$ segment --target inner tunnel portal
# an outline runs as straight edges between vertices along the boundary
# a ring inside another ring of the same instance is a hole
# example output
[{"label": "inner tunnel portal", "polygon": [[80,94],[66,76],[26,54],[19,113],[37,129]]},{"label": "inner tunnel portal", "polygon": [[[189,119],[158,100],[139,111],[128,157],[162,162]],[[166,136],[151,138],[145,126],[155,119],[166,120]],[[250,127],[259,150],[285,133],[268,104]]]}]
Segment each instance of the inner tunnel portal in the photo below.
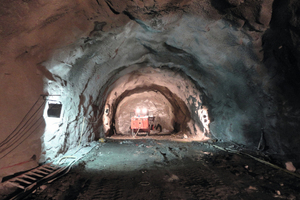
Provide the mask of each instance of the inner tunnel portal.
[{"label": "inner tunnel portal", "polygon": [[[197,90],[194,84],[185,74],[176,72],[169,69],[158,69],[151,67],[145,67],[125,74],[117,79],[108,87],[112,88],[107,96],[103,117],[103,126],[105,130],[105,135],[109,137],[122,136],[130,137],[141,136],[164,136],[177,135],[182,138],[185,134],[194,137],[203,137],[203,133],[208,130],[207,121],[208,117],[207,113],[203,116],[207,117],[205,122],[193,120],[193,118],[198,118],[198,113],[191,115],[191,110],[195,107],[199,110],[199,114],[203,113],[203,106],[201,98],[201,92]],[[134,127],[133,123],[134,119],[138,120],[147,118],[147,125],[142,125],[145,127]]]}]

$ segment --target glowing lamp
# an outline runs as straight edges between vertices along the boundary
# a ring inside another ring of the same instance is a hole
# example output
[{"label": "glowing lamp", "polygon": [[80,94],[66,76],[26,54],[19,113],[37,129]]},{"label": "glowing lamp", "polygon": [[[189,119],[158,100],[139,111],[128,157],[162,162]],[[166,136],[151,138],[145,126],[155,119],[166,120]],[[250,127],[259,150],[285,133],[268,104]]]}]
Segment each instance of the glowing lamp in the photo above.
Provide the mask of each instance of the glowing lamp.
[{"label": "glowing lamp", "polygon": [[142,111],[143,114],[146,114],[147,113],[147,109],[145,108],[143,108]]},{"label": "glowing lamp", "polygon": [[140,109],[138,107],[136,110],[136,113],[140,113]]}]

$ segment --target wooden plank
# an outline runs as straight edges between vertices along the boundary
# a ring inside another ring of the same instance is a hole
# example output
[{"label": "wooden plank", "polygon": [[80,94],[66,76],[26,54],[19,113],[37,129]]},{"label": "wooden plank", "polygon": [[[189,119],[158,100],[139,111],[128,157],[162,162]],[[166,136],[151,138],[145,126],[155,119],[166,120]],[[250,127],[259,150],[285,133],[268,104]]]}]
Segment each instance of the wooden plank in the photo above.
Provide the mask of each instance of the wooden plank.
[{"label": "wooden plank", "polygon": [[8,181],[6,182],[14,186],[18,187],[22,189],[25,189],[25,187],[20,185],[21,184],[19,184],[15,182]]},{"label": "wooden plank", "polygon": [[53,166],[48,165],[44,167],[49,168],[55,170],[59,168],[60,167],[56,166],[52,165]]},{"label": "wooden plank", "polygon": [[69,166],[65,166],[57,170],[45,177],[45,179],[50,177],[61,172],[67,168]]},{"label": "wooden plank", "polygon": [[39,169],[35,170],[35,171],[42,174],[47,175],[50,173],[46,172],[45,172]]},{"label": "wooden plank", "polygon": [[16,180],[30,185],[33,183],[20,178],[17,178]]},{"label": "wooden plank", "polygon": [[48,172],[53,172],[55,170],[51,169],[48,169],[45,167],[41,168],[39,169],[41,169]]},{"label": "wooden plank", "polygon": [[41,175],[31,171],[31,172],[28,173],[32,174],[33,174],[33,175],[41,178],[45,176],[43,176]]},{"label": "wooden plank", "polygon": [[36,180],[38,180],[36,178],[26,175],[28,174],[24,174],[21,176],[35,181]]}]

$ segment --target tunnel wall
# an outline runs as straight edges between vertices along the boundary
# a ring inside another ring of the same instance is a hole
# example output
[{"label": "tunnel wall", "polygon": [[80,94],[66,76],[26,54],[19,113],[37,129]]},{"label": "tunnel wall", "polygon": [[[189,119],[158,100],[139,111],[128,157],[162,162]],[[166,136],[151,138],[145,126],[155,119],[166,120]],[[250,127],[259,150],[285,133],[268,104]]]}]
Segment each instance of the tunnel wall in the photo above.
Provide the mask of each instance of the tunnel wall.
[{"label": "tunnel wall", "polygon": [[[203,103],[201,100],[201,92],[195,89],[194,83],[178,68],[175,72],[167,67],[157,68],[149,67],[143,63],[142,65],[138,64],[133,66],[129,66],[124,70],[115,72],[117,80],[112,84],[107,86],[109,89],[109,93],[105,104],[111,108],[108,116],[104,116],[105,125],[104,130],[107,135],[113,134],[108,132],[112,131],[112,121],[115,117],[115,113],[119,104],[124,98],[137,92],[150,91],[158,91],[168,100],[174,109],[175,121],[179,127],[177,127],[178,131],[186,131],[188,128],[192,135],[198,135],[199,137],[203,137],[203,130],[199,130],[200,120],[195,123],[194,119],[198,118],[196,110],[200,109]],[[192,96],[197,101],[189,101]]]},{"label": "tunnel wall", "polygon": [[[144,91],[139,93],[135,93],[131,95],[126,97],[122,100],[120,102],[116,110],[115,117],[115,127],[116,133],[114,134],[121,135],[126,135],[131,136],[133,127],[131,127],[131,118],[136,114],[136,109],[140,109],[138,115],[142,116],[143,115],[154,116],[154,121],[149,122],[149,127],[151,123],[155,128],[160,125],[162,133],[172,133],[174,130],[175,118],[174,114],[175,110],[170,103],[160,92],[156,91]],[[143,109],[147,109],[144,114]],[[150,130],[155,130],[154,128]]]},{"label": "tunnel wall", "polygon": [[[264,126],[263,116],[264,112],[261,97],[265,95],[261,87],[261,75],[256,71],[257,66],[264,67],[251,50],[252,44],[249,36],[230,26],[227,22],[222,20],[212,21],[193,17],[185,14],[178,21],[163,25],[165,30],[152,30],[132,21],[115,33],[108,32],[87,41],[83,40],[57,52],[60,59],[54,58],[44,64],[51,73],[59,77],[56,82],[47,82],[46,91],[52,94],[58,91],[62,94],[62,100],[66,110],[64,118],[65,122],[60,127],[56,134],[61,142],[59,152],[64,152],[70,147],[76,145],[81,134],[85,136],[82,142],[88,142],[94,138],[103,136],[101,117],[104,111],[106,101],[114,87],[124,89],[137,86],[130,85],[128,80],[120,87],[116,83],[119,78],[132,71],[131,65],[137,69],[148,65],[159,70],[166,68],[171,71],[166,76],[175,77],[171,74],[179,70],[185,74],[185,79],[193,82],[194,86],[190,88],[195,94],[190,94],[180,88],[176,94],[187,104],[191,113],[191,117],[196,123],[198,128],[190,127],[191,131],[200,131],[201,123],[199,113],[203,98],[208,109],[211,123],[209,127],[212,135],[222,140],[238,142],[247,145],[258,145],[261,135],[261,130]],[[63,58],[64,54],[72,58],[67,65]],[[84,118],[89,121],[99,120],[94,124],[82,123]],[[114,92],[111,94],[117,97],[122,93]],[[165,83],[166,87],[174,86],[170,83]],[[209,31],[204,30],[209,25]],[[138,80],[133,75],[132,80]],[[181,33],[185,30],[184,37]]]},{"label": "tunnel wall", "polygon": [[[146,61],[155,67],[167,66],[171,68],[180,68],[201,88],[211,117],[210,130],[217,138],[239,142],[253,147],[257,146],[263,128],[265,143],[269,152],[286,156],[290,159],[298,160],[299,144],[298,126],[299,118],[298,79],[299,67],[299,0],[282,1],[278,0],[250,1],[221,1],[217,0],[205,1],[148,1],[144,3],[137,1],[113,1],[107,2],[103,0],[77,1],[66,0],[53,2],[31,1],[3,1],[0,20],[1,29],[0,70],[0,107],[1,141],[6,140],[42,92],[52,94],[60,92],[65,109],[63,126],[59,126],[59,134],[55,132],[57,142],[50,151],[43,138],[38,142],[30,137],[9,155],[0,161],[2,167],[28,160],[35,154],[38,158],[43,155],[41,160],[63,153],[70,147],[78,144],[80,129],[83,119],[87,119],[91,122],[100,120],[105,106],[100,97],[108,95],[106,89],[101,87],[109,81],[110,73],[115,69]],[[84,143],[101,134],[101,126],[89,125],[89,129],[95,129],[95,134],[84,138]],[[43,132],[44,126],[34,135],[37,140]],[[38,148],[30,148],[33,143],[43,147],[41,152]],[[19,156],[17,160],[12,159],[14,154]],[[43,92],[43,77],[46,85]],[[130,50],[130,44],[136,48]],[[9,173],[20,170],[12,169]],[[23,169],[30,168],[24,165]]]}]

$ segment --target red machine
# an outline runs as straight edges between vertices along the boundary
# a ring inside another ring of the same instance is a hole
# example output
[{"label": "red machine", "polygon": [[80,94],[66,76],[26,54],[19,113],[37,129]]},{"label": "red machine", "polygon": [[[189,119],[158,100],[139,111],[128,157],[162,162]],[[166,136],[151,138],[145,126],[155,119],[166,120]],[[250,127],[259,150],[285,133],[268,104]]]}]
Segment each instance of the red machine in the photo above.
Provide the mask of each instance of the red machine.
[{"label": "red machine", "polygon": [[150,117],[149,114],[148,110],[145,108],[141,109],[137,108],[133,116],[131,116],[131,125],[132,135],[134,136],[138,134],[140,132],[146,132],[148,136],[150,133],[150,121],[151,123],[154,119],[154,117]]}]

